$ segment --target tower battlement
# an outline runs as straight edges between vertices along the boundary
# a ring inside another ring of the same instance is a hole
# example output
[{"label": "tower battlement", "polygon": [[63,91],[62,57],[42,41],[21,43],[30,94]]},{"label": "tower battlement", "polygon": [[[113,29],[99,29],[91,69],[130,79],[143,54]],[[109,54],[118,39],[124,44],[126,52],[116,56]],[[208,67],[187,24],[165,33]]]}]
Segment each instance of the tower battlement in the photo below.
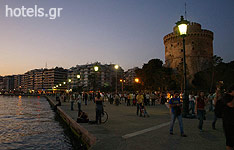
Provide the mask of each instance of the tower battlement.
[{"label": "tower battlement", "polygon": [[[186,64],[188,69],[187,73],[191,83],[192,77],[193,79],[194,74],[205,69],[211,65],[213,54],[213,36],[214,38],[213,32],[208,30],[204,29],[201,28],[201,24],[194,22],[190,22],[189,26],[188,24],[187,34],[185,38],[186,61]],[[165,65],[168,67],[175,69],[182,63],[183,63],[183,45],[181,36],[179,35],[179,31],[177,26],[173,26],[173,32],[168,34],[164,36],[163,40],[165,47]]]}]

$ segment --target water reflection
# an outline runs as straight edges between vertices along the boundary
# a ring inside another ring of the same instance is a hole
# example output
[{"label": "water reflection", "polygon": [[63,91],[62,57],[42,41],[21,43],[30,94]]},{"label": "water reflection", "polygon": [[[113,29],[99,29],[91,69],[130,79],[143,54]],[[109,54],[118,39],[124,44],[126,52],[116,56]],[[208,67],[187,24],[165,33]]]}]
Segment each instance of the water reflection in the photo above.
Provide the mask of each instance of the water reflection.
[{"label": "water reflection", "polygon": [[6,97],[0,96],[0,121],[1,119],[0,128],[0,150],[11,149],[23,149],[21,150],[30,149],[66,149],[64,150],[71,149],[77,149],[77,146],[73,146],[70,138],[66,134],[65,136],[64,130],[61,126],[59,122],[54,120],[55,114],[51,109],[46,99],[38,97]]}]

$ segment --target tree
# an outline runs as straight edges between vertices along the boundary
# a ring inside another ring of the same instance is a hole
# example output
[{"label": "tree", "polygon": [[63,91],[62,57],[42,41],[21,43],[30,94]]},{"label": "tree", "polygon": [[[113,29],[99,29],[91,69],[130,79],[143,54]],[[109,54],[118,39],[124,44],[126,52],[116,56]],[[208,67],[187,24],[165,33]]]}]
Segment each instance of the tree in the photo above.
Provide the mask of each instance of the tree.
[{"label": "tree", "polygon": [[173,71],[169,68],[163,67],[163,62],[159,59],[151,59],[148,63],[143,65],[142,69],[140,69],[136,70],[136,74],[144,84],[145,85],[142,85],[143,88],[149,90],[167,90],[173,88],[175,88],[176,83],[172,80]]},{"label": "tree", "polygon": [[[234,77],[234,61],[232,61],[228,63],[223,63],[222,61],[218,61],[218,64],[214,63],[215,65],[203,71],[196,73],[194,78],[193,83],[197,89],[202,89],[208,91],[215,91],[210,89],[214,89],[215,89],[216,85],[219,81],[223,81],[224,83],[224,88],[227,88],[234,84],[233,75]],[[212,83],[212,88],[211,87],[210,83]],[[211,79],[211,75],[212,73],[212,77]]]},{"label": "tree", "polygon": [[212,87],[215,85],[213,85],[214,81],[215,69],[216,66],[222,63],[223,59],[220,57],[216,55],[214,55],[212,59],[212,75],[211,79],[210,92],[212,91]]}]

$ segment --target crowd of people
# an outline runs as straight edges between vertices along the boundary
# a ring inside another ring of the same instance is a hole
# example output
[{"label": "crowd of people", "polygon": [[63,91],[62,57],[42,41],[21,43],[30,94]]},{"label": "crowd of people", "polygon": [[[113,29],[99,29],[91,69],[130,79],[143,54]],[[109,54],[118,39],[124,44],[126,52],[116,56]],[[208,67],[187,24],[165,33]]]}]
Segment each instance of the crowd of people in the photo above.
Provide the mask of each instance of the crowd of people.
[{"label": "crowd of people", "polygon": [[[171,92],[140,92],[118,93],[91,92],[73,93],[64,93],[56,96],[56,100],[58,101],[58,107],[63,102],[69,101],[71,104],[71,110],[74,110],[74,104],[76,101],[78,108],[78,118],[79,122],[88,122],[88,114],[82,111],[81,107],[81,103],[84,103],[84,105],[88,105],[88,103],[92,102],[96,104],[96,119],[95,123],[101,124],[101,115],[103,112],[103,103],[106,102],[117,106],[124,103],[127,107],[132,106],[136,106],[136,115],[142,117],[149,117],[146,107],[149,106],[154,106],[157,104],[163,104],[167,103],[169,105],[171,116],[171,120],[169,133],[173,136],[173,129],[176,118],[178,120],[181,134],[182,138],[188,136],[184,132],[182,118],[182,105],[184,98],[184,94],[175,91]],[[198,119],[198,129],[203,133],[203,124],[206,119],[206,111],[214,112],[213,122],[211,126],[215,131],[216,127],[216,122],[218,118],[223,118],[223,125],[226,138],[227,142],[227,149],[233,149],[234,137],[234,133],[233,129],[234,125],[234,104],[233,99],[234,93],[233,86],[229,92],[224,93],[221,89],[217,88],[215,93],[206,93],[202,91],[196,93],[194,92],[190,92],[188,97],[189,101],[189,113],[194,116]],[[222,110],[218,110],[218,109],[222,103]],[[221,114],[217,113],[221,112]]]}]

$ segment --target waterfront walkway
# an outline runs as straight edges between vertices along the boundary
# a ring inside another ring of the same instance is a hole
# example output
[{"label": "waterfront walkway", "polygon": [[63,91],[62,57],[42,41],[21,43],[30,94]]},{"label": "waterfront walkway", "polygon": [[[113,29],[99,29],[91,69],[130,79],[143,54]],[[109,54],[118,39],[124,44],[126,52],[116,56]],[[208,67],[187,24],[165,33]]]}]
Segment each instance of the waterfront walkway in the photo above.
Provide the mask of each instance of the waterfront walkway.
[{"label": "waterfront walkway", "polygon": [[[164,150],[225,150],[225,139],[222,128],[222,124],[221,119],[218,120],[216,126],[217,130],[212,130],[211,125],[213,117],[213,113],[207,113],[207,119],[204,123],[204,132],[201,132],[197,129],[198,121],[197,119],[183,119],[185,133],[186,133],[188,137],[181,137],[180,134],[178,122],[175,123],[174,131],[174,135],[169,135],[169,128],[170,116],[168,108],[164,105],[148,106],[147,110],[150,116],[149,118],[140,117],[136,116],[136,107],[134,106],[127,107],[124,103],[118,106],[112,105],[106,102],[104,109],[108,112],[109,116],[108,121],[104,124],[98,125],[94,125],[86,123],[79,123],[84,128],[90,133],[97,138],[96,143],[90,149],[97,150],[145,150],[151,150],[153,149]],[[74,111],[70,111],[70,103],[66,102],[62,102],[62,106],[59,107],[73,119],[76,120],[77,118],[77,104],[74,105]],[[93,102],[89,102],[87,106],[83,103],[81,108],[84,112],[88,113],[90,120],[95,120],[95,105]]]}]

